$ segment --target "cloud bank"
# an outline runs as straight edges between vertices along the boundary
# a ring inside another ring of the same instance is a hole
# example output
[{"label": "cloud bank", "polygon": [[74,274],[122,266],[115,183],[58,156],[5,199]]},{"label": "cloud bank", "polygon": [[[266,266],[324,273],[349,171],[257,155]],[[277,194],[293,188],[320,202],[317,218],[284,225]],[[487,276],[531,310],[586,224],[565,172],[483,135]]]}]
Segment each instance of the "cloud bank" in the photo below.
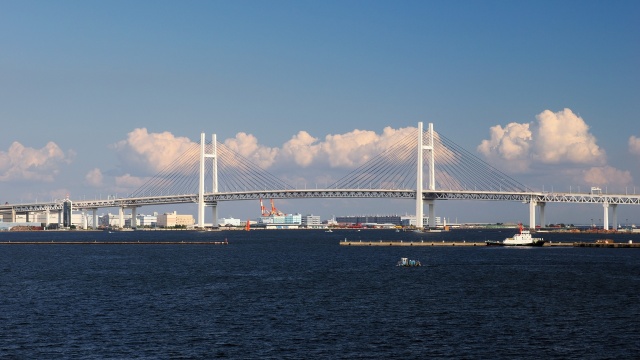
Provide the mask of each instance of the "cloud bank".
[{"label": "cloud bank", "polygon": [[134,130],[127,135],[128,138],[110,146],[115,151],[125,172],[131,172],[135,174],[142,175],[151,173],[154,174],[165,168],[181,155],[189,149],[193,144],[190,139],[183,137],[176,137],[171,132],[153,133],[149,133],[146,128],[139,128]]},{"label": "cloud bank", "polygon": [[[596,137],[591,133],[588,125],[584,120],[569,109],[565,108],[561,111],[555,112],[546,110],[535,116],[536,120],[528,123],[510,123],[504,127],[497,125],[490,128],[490,139],[483,140],[477,148],[478,152],[484,156],[491,164],[498,164],[502,168],[517,173],[528,174],[546,167],[548,172],[552,172],[560,166],[560,173],[566,173],[573,169],[579,169],[580,177],[579,181],[589,184],[598,185],[614,184],[622,186],[633,183],[630,173],[608,166],[606,152],[598,146]],[[636,140],[630,138],[629,143],[630,151],[635,148]],[[640,144],[637,149],[640,153]]]},{"label": "cloud bank", "polygon": [[490,139],[482,141],[477,150],[487,158],[496,162],[506,161],[512,167],[524,172],[528,171],[532,163],[547,164],[577,164],[598,166],[606,163],[606,154],[597,144],[596,138],[589,132],[589,128],[583,119],[576,115],[568,108],[555,113],[547,109],[536,116],[536,121],[529,123],[517,123],[513,122],[504,127],[497,125],[490,129]]},{"label": "cloud bank", "polygon": [[18,142],[13,142],[7,151],[0,151],[0,181],[4,182],[19,181],[48,182],[52,182],[60,172],[62,166],[71,162],[76,153],[69,151],[67,155],[62,151],[58,145],[53,142],[49,142],[43,147],[38,149],[27,147]]}]

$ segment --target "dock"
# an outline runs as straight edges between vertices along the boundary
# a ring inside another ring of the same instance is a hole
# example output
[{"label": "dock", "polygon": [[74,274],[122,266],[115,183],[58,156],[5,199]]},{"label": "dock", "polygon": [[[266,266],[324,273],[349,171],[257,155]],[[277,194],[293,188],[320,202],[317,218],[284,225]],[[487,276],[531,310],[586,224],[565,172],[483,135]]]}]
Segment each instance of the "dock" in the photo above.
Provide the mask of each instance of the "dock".
[{"label": "dock", "polygon": [[0,243],[0,245],[228,245],[228,241],[206,242],[183,241],[179,242],[141,241],[133,242],[135,241],[123,241],[119,242],[109,241],[95,241],[91,242],[83,241],[71,242],[73,241],[53,241],[49,242],[39,241],[5,241]]},{"label": "dock", "polygon": [[391,241],[387,240],[371,241],[361,241],[363,240],[354,241],[344,240],[340,242],[340,246],[486,246],[485,242],[467,242],[463,241],[459,242],[448,242],[426,241]]},{"label": "dock", "polygon": [[[443,247],[453,247],[457,246],[468,247],[480,246],[482,247],[487,246],[485,242],[473,242],[459,241],[455,242],[421,241],[395,241],[385,240],[369,241],[355,240],[353,241],[344,239],[346,240],[340,241],[340,246],[376,246],[380,247],[399,246],[420,246]],[[640,248],[640,243],[596,243],[574,242],[548,242],[543,245],[543,247],[578,247],[601,248]]]}]

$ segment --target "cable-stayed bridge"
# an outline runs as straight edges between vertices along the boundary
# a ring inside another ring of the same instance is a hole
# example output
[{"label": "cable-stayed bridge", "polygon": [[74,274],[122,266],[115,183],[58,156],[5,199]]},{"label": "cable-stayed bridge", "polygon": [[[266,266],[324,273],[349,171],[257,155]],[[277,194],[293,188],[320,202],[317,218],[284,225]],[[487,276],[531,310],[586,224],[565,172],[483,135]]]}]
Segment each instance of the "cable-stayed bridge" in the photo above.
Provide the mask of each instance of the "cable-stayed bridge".
[{"label": "cable-stayed bridge", "polygon": [[0,212],[11,215],[14,220],[17,213],[62,211],[65,203],[72,204],[73,210],[93,211],[93,225],[97,224],[97,209],[115,207],[120,209],[121,224],[124,209],[131,209],[133,219],[138,208],[143,206],[186,203],[198,203],[198,227],[204,227],[205,206],[212,208],[214,227],[216,224],[218,202],[268,198],[277,199],[318,198],[396,198],[415,199],[417,227],[423,227],[423,210],[425,203],[429,210],[429,226],[434,226],[436,200],[475,200],[516,201],[529,204],[530,213],[529,226],[536,227],[536,206],[539,210],[541,224],[545,225],[544,204],[553,202],[602,204],[604,213],[604,228],[609,229],[609,207],[613,212],[613,225],[617,226],[617,204],[640,205],[640,195],[590,193],[561,193],[537,192],[488,164],[441,134],[435,132],[431,123],[426,131],[420,122],[417,127],[396,135],[385,150],[334,182],[321,189],[298,189],[265,170],[247,158],[217,140],[215,134],[209,143],[201,133],[200,144],[195,144],[127,197],[110,197],[105,200],[65,200],[50,202],[0,205]]}]

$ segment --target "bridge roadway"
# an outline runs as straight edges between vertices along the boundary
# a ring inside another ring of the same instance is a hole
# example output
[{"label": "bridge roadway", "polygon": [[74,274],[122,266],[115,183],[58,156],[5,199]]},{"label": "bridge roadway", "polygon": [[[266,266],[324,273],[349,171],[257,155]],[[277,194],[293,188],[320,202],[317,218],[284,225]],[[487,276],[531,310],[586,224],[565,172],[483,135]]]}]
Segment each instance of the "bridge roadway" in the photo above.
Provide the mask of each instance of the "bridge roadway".
[{"label": "bridge roadway", "polygon": [[[608,205],[618,205],[623,204],[640,205],[640,195],[613,194],[569,193],[532,192],[469,191],[439,190],[424,190],[423,195],[423,200],[477,200],[500,201],[515,201],[541,204],[554,202],[561,203],[590,203]],[[286,199],[309,198],[388,198],[415,199],[416,190],[406,189],[301,189],[297,190],[272,190],[237,192],[205,193],[204,198],[206,203],[210,205],[223,201],[257,200],[261,198]],[[97,200],[72,200],[73,210],[89,210],[102,208],[119,207],[128,208],[155,205],[190,203],[198,203],[198,194],[175,195],[103,199]],[[49,202],[27,203],[17,204],[0,204],[0,213],[13,212],[20,213],[62,210],[64,200]]]}]

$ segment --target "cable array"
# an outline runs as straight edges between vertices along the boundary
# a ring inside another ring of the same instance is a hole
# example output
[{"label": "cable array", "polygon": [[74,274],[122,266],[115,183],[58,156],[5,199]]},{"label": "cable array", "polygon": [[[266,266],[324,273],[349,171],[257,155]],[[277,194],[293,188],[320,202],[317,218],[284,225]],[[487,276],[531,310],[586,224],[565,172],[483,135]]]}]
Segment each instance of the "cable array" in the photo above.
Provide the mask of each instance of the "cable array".
[{"label": "cable array", "polygon": [[[218,141],[217,146],[218,192],[235,192],[265,190],[282,190],[294,188],[262,168],[247,158]],[[200,145],[194,142],[184,153],[179,156],[165,168],[149,179],[135,191],[131,193],[130,197],[146,197],[185,194],[197,194],[199,190],[199,175]],[[208,157],[205,161],[205,192],[212,192],[213,174],[213,162]],[[205,153],[212,153],[212,146],[210,142],[205,145]]]},{"label": "cable array", "polygon": [[394,142],[391,146],[378,155],[369,160],[329,186],[330,189],[415,189],[416,177],[416,169],[417,149],[415,147],[418,129],[415,129],[404,136],[398,135],[399,139]]},{"label": "cable array", "polygon": [[[482,160],[437,132],[434,132],[435,189],[439,190],[470,191],[499,191],[514,192],[529,191],[527,187]],[[338,189],[415,189],[417,178],[417,128],[415,131],[406,133],[390,147],[381,153],[352,171],[328,187]],[[425,190],[428,186],[428,171],[431,159],[426,150],[423,156],[425,174],[423,176]],[[427,142],[430,137],[427,130],[423,137]]]},{"label": "cable array", "polygon": [[504,173],[490,165],[444,136],[435,132],[434,137],[434,160],[436,164],[435,177],[436,175],[436,189],[441,190],[493,191],[516,192],[530,191],[526,186]]},{"label": "cable array", "polygon": [[200,145],[196,143],[192,143],[185,152],[180,155],[166,167],[150,178],[141,186],[136,190],[130,194],[130,197],[145,197],[162,196],[182,194],[198,194],[199,176],[199,163]]},{"label": "cable array", "polygon": [[[531,191],[526,186],[488,164],[441,134],[434,132],[435,186],[437,190],[518,192]],[[328,189],[379,189],[410,190],[416,188],[417,174],[417,128],[403,134],[399,133],[390,146],[379,154],[330,185]],[[254,162],[222,143],[217,142],[218,192],[274,191],[293,190],[292,186],[262,168]],[[149,179],[129,196],[133,197],[144,197],[187,194],[197,194],[199,186],[199,171],[200,145],[194,142],[187,150],[157,174]],[[205,165],[205,192],[212,192],[213,162],[206,158]],[[423,157],[424,165],[424,189],[428,188],[428,172],[431,165],[429,154],[426,150]],[[206,154],[212,152],[213,146],[209,143],[205,145]],[[427,130],[423,137],[427,143],[430,135]]]},{"label": "cable array", "polygon": [[282,190],[293,189],[293,187],[277,177],[262,168],[258,165],[222,143],[217,143],[219,192],[226,192],[256,191],[267,190]]}]

